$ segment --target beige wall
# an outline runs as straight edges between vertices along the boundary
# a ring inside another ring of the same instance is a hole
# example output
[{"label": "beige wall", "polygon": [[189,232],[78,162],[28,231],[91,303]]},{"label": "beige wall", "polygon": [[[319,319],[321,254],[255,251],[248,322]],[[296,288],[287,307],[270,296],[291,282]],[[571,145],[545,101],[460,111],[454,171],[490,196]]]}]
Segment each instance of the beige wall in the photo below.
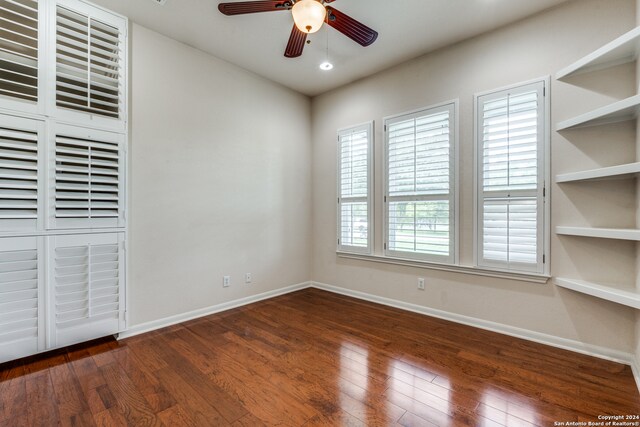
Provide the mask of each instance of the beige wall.
[{"label": "beige wall", "polygon": [[[310,100],[305,97],[213,57],[134,24],[131,34],[132,44],[131,78],[130,219],[129,296],[130,326],[306,281],[310,275]],[[232,287],[222,289],[222,275],[232,275]],[[253,273],[253,284],[244,284],[244,272]]]},{"label": "beige wall", "polygon": [[[375,170],[382,171],[382,117],[456,98],[460,98],[461,263],[473,264],[473,191],[472,100],[475,93],[553,74],[560,69],[635,26],[635,0],[578,0],[491,33],[427,55],[313,99],[312,106],[313,182],[313,279],[320,282],[561,337],[625,352],[633,352],[635,321],[635,310],[556,287],[551,281],[546,285],[337,258],[335,250],[336,148],[335,129],[375,119]],[[635,243],[555,236],[552,232],[551,266],[553,275],[603,282],[629,288],[635,286]],[[578,185],[552,186],[552,225],[635,226],[634,182],[609,182],[587,187]],[[629,162],[635,155],[635,127],[631,122],[562,134],[552,133],[552,174]],[[552,80],[552,124],[635,93],[635,68],[627,65],[577,78],[568,84]],[[381,174],[376,173],[375,245],[377,254],[382,252]],[[417,277],[426,277],[427,291],[416,290]]]}]

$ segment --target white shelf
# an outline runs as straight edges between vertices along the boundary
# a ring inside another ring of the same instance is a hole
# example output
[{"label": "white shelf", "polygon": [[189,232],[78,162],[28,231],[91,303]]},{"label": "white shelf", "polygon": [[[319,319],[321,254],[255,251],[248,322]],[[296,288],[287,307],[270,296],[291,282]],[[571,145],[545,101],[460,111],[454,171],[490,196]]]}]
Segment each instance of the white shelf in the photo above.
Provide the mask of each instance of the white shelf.
[{"label": "white shelf", "polygon": [[640,55],[640,26],[618,38],[561,70],[556,75],[556,79],[560,80],[570,76],[606,68],[634,61]]},{"label": "white shelf", "polygon": [[638,241],[640,241],[640,229],[603,228],[583,227],[557,226],[556,229],[556,234],[560,235],[564,235],[588,237],[612,239]]},{"label": "white shelf", "polygon": [[618,289],[607,286],[589,282],[578,280],[562,278],[556,278],[555,281],[556,285],[565,288],[578,292],[638,309],[640,309],[640,294],[636,292]]},{"label": "white shelf", "polygon": [[635,95],[631,97],[597,109],[568,120],[563,121],[558,123],[556,129],[558,131],[574,128],[592,126],[603,124],[619,122],[633,119],[637,117],[640,111],[640,95]]},{"label": "white shelf", "polygon": [[571,173],[560,174],[556,176],[556,182],[561,183],[594,180],[619,179],[630,178],[636,177],[640,172],[640,162],[626,164],[617,166],[600,168],[590,170]]}]

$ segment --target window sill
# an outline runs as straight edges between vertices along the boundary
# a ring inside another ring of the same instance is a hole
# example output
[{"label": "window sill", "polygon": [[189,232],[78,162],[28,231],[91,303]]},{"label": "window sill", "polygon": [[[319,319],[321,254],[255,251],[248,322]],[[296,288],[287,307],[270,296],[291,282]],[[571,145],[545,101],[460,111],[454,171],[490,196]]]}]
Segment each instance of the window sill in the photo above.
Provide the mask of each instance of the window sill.
[{"label": "window sill", "polygon": [[549,275],[533,273],[524,273],[476,267],[459,265],[442,264],[436,263],[397,258],[393,258],[377,255],[372,255],[342,252],[337,252],[338,257],[342,258],[398,265],[444,271],[482,276],[516,280],[544,284],[550,279]]}]

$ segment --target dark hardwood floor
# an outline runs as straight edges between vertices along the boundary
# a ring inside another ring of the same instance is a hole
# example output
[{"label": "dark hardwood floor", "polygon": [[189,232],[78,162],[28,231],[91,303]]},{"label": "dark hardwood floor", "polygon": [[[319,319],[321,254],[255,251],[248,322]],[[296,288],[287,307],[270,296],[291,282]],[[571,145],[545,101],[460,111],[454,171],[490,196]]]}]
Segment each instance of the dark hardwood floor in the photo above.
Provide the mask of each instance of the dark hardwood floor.
[{"label": "dark hardwood floor", "polygon": [[243,426],[280,425],[286,426],[383,425],[424,426],[438,425],[503,426],[554,425],[554,421],[597,421],[598,415],[640,414],[640,399],[629,367],[497,334],[316,290],[305,290],[121,341],[107,339],[0,366],[0,426],[45,425],[90,425]]}]

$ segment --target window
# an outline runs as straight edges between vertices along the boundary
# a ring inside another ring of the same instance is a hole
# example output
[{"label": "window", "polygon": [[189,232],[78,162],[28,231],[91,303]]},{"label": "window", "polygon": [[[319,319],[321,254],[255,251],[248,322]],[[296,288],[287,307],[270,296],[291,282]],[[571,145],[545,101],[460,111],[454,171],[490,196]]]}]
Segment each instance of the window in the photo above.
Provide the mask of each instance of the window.
[{"label": "window", "polygon": [[457,102],[452,102],[416,112],[386,119],[385,123],[386,145],[386,190],[385,197],[386,231],[385,255],[394,257],[409,258],[448,263],[455,263],[456,207],[455,199],[456,119]]},{"label": "window", "polygon": [[338,131],[338,250],[348,252],[370,253],[372,248],[372,173],[373,169],[372,158],[373,122]]},{"label": "window", "polygon": [[476,110],[477,218],[477,266],[527,272],[544,273],[545,251],[546,239],[545,227],[547,215],[544,199],[547,129],[547,113],[545,94],[545,81],[533,83],[482,95],[476,97]]}]

